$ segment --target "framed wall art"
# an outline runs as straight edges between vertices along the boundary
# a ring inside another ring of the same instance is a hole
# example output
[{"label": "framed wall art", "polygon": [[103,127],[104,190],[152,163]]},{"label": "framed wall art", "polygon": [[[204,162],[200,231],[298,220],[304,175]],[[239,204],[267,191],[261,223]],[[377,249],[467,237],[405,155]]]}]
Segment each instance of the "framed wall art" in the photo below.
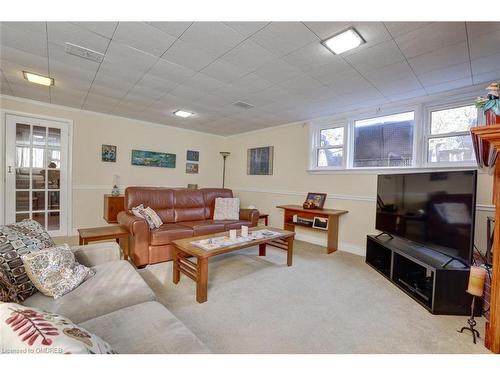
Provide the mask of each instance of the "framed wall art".
[{"label": "framed wall art", "polygon": [[172,168],[176,168],[176,154],[149,151],[137,150],[132,150],[131,164],[138,166],[148,166],[153,167]]},{"label": "framed wall art", "polygon": [[268,146],[266,147],[252,148],[247,150],[247,175],[273,175],[273,162],[274,146]]}]

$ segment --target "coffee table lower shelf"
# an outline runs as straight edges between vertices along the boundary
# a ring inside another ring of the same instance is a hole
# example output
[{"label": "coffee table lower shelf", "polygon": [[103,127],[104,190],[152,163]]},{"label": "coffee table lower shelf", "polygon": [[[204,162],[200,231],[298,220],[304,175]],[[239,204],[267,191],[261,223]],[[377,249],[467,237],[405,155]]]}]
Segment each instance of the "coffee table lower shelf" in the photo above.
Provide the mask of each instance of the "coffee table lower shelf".
[{"label": "coffee table lower shelf", "polygon": [[[261,227],[251,228],[257,230],[265,228],[274,231],[280,232],[280,236],[266,239],[261,239],[235,245],[223,247],[206,251],[191,244],[192,241],[214,237],[228,234],[228,232],[218,233],[206,236],[196,237],[174,241],[175,248],[173,255],[173,280],[174,284],[178,284],[181,274],[185,275],[196,282],[196,299],[198,303],[206,302],[208,297],[208,260],[210,257],[258,245],[259,249],[259,256],[265,256],[267,244],[277,247],[283,250],[287,251],[287,266],[292,266],[293,252],[293,244],[295,233],[275,228]],[[196,261],[189,259],[191,257],[195,257]]]}]

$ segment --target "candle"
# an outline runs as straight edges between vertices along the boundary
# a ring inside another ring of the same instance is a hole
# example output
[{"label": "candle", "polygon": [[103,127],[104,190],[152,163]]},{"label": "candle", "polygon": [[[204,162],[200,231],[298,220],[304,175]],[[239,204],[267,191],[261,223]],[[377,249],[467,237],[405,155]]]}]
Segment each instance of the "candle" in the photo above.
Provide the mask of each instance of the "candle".
[{"label": "candle", "polygon": [[229,231],[230,237],[232,239],[236,239],[237,235],[237,233],[236,229],[233,229]]},{"label": "candle", "polygon": [[471,266],[470,271],[469,278],[469,282],[467,292],[472,295],[480,297],[483,295],[485,281],[486,275],[486,269],[479,267],[475,266]]},{"label": "candle", "polygon": [[248,232],[249,234],[248,229],[249,229],[248,226],[241,226],[241,236],[244,237],[248,237]]}]

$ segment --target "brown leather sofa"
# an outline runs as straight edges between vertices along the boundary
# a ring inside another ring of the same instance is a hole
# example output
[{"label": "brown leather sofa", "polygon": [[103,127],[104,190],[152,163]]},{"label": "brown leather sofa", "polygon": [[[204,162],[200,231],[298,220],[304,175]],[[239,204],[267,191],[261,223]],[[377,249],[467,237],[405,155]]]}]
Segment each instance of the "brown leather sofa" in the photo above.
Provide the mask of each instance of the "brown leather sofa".
[{"label": "brown leather sofa", "polygon": [[[156,187],[128,187],[125,191],[125,211],[118,213],[118,223],[130,232],[129,250],[130,256],[134,264],[139,267],[151,264],[167,261],[172,259],[173,246],[172,241],[184,238],[226,231],[230,229],[239,229],[242,225],[253,226],[258,225],[259,213],[256,209],[240,209],[239,220],[229,220],[219,221],[213,220],[215,201],[216,197],[232,198],[234,193],[229,189],[210,188],[194,190],[190,189],[179,189]],[[141,204],[150,207],[156,211],[164,223],[160,228],[150,230],[146,220],[134,216],[130,209]]]}]

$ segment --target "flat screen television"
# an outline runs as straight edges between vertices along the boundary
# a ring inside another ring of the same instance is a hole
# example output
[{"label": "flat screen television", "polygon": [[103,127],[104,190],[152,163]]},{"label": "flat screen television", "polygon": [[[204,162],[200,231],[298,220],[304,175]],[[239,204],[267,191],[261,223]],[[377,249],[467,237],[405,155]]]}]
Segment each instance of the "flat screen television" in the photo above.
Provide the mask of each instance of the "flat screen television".
[{"label": "flat screen television", "polygon": [[456,171],[421,173],[395,174],[378,175],[376,229],[381,231],[407,239],[421,244],[469,264],[472,260],[473,249],[477,174],[474,169],[466,171]]}]

